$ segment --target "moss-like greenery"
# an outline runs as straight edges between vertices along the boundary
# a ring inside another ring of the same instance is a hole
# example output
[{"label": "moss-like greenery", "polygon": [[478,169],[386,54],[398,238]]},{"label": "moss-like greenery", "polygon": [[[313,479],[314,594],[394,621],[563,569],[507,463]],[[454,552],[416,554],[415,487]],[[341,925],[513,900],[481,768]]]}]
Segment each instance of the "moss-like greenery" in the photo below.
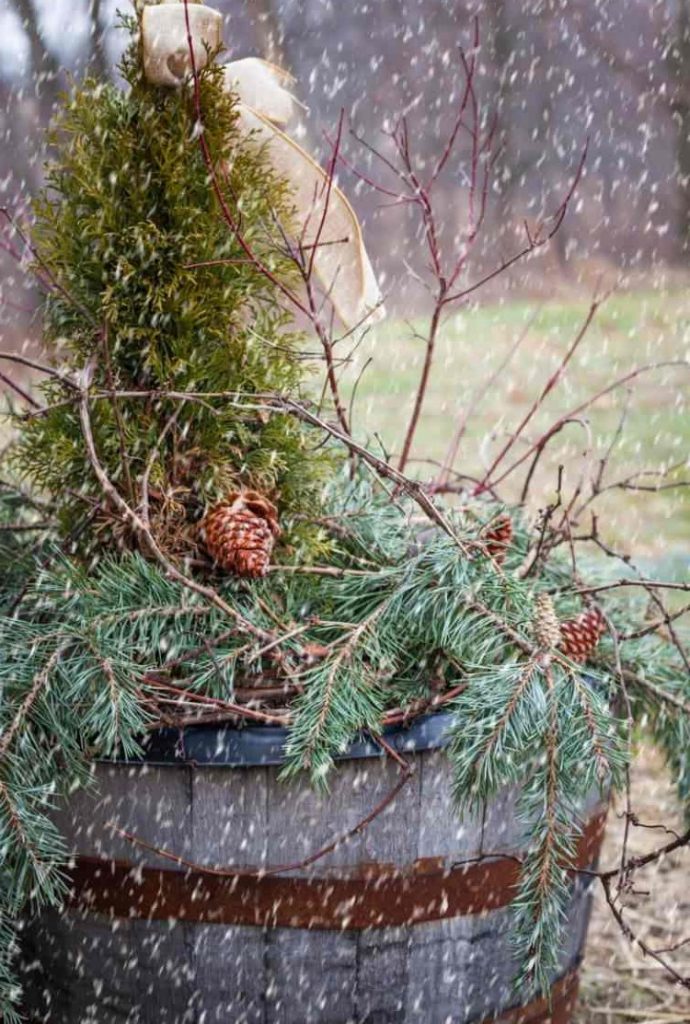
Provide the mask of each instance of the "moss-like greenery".
[{"label": "moss-like greenery", "polygon": [[[181,400],[167,393],[280,392],[298,395],[309,369],[298,350],[302,338],[292,327],[278,287],[248,258],[221,213],[200,149],[192,89],[172,90],[151,87],[143,78],[135,44],[122,65],[129,89],[87,81],[68,100],[53,133],[55,156],[44,193],[37,203],[34,241],[58,288],[53,287],[44,307],[44,337],[57,363],[72,375],[90,373],[93,390],[146,391],[153,395],[93,401],[91,412],[98,456],[123,496],[136,505],[149,456],[161,446],[150,476],[152,524],[159,540],[174,554],[190,548],[194,521],[207,503],[240,484],[258,489],[277,502],[283,519],[313,506],[329,458],[293,417],[263,416],[223,397]],[[242,138],[232,97],[223,90],[221,69],[212,65],[199,76],[204,130],[226,200],[241,221],[242,236],[274,277],[287,283],[295,270],[281,250],[275,212],[289,218],[291,199],[286,184],[275,175],[260,148]],[[64,531],[70,531],[102,494],[87,457],[73,389],[53,378],[42,389],[46,404],[57,407],[21,422],[14,462],[24,476],[56,498]],[[318,533],[288,528],[288,544],[319,544]],[[96,534],[109,546],[115,539],[106,519]],[[233,262],[201,268],[188,265],[220,260]]]}]

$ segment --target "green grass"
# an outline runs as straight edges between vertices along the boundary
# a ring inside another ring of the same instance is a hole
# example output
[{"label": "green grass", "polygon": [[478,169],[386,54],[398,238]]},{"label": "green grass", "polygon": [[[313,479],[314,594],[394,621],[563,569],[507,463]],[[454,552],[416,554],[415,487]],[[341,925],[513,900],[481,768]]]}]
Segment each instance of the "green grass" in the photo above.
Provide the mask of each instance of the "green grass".
[{"label": "green grass", "polygon": [[[452,316],[443,327],[414,452],[417,458],[442,460],[458,418],[521,333],[527,331],[519,352],[473,414],[455,469],[479,477],[555,370],[587,314],[589,300],[576,301],[535,304],[525,301],[486,306]],[[524,440],[535,441],[555,418],[637,366],[661,361],[687,359],[690,354],[690,292],[677,290],[614,295],[601,308],[562,380],[525,431]],[[372,359],[358,387],[353,420],[358,434],[398,452],[412,405],[424,352],[423,342],[413,337],[413,329],[424,334],[426,323],[422,320],[409,324],[391,320],[365,338],[344,378],[349,389],[366,360]],[[611,459],[609,477],[612,481],[645,469],[658,469],[689,460],[690,426],[686,403],[690,373],[686,367],[660,369],[639,378],[631,385],[626,427]],[[683,488],[651,494],[616,491],[599,500],[601,532],[611,540],[624,540],[637,551],[658,558],[667,553],[679,556],[690,520],[689,493]],[[586,424],[569,426],[549,447],[536,477],[534,509],[553,499],[559,463],[564,466],[564,495],[571,494],[583,471],[591,473],[614,434],[629,392],[624,388],[601,399],[583,415]],[[524,479],[524,466],[504,482],[505,496],[514,500]],[[432,476],[434,467],[418,462],[411,467],[422,476]],[[523,441],[518,441],[508,462],[525,450]],[[684,470],[674,473],[675,480],[690,475]]]}]

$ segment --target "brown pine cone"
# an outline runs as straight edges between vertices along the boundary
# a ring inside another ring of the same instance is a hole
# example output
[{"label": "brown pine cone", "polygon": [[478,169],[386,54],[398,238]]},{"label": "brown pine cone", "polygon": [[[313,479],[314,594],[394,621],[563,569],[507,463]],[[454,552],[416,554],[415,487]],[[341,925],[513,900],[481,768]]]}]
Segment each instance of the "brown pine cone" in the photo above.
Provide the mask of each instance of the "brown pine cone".
[{"label": "brown pine cone", "polygon": [[507,554],[507,550],[512,540],[514,532],[512,518],[508,513],[502,513],[491,523],[482,538],[485,545],[487,553],[494,561],[499,566],[503,564]]},{"label": "brown pine cone", "polygon": [[206,548],[215,562],[228,572],[244,577],[257,578],[266,574],[276,538],[280,533],[275,506],[257,491],[233,491],[222,501],[209,510],[200,525]]},{"label": "brown pine cone", "polygon": [[561,638],[560,650],[573,661],[580,663],[584,662],[596,647],[601,636],[606,630],[605,618],[599,608],[595,606],[582,613],[575,618],[561,623]]},{"label": "brown pine cone", "polygon": [[551,597],[545,593],[540,593],[535,600],[535,606],[534,633],[540,649],[547,651],[557,648],[561,640],[561,630]]}]

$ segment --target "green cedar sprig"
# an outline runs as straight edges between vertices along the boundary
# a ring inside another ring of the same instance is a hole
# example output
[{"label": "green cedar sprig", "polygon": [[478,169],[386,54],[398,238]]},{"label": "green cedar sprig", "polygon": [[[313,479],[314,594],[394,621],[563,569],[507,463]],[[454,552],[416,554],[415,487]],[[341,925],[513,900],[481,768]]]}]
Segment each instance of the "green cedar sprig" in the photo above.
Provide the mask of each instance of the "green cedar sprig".
[{"label": "green cedar sprig", "polygon": [[[311,376],[311,362],[302,354],[303,339],[280,300],[279,289],[246,254],[220,214],[196,140],[196,116],[190,90],[163,90],[146,83],[134,49],[122,64],[127,89],[86,79],[67,99],[52,132],[53,156],[43,194],[36,202],[32,240],[52,285],[43,306],[44,343],[65,375],[78,380],[88,365],[94,392],[152,391],[150,398],[116,397],[91,403],[95,445],[106,471],[127,500],[136,506],[150,454],[159,448],[149,475],[163,538],[182,532],[179,547],[194,547],[184,532],[208,504],[238,486],[251,486],[275,500],[292,527],[283,540],[285,548],[302,557],[323,551],[323,532],[293,517],[313,507],[336,458],[315,433],[287,415],[265,416],[220,397],[183,400],[169,393],[275,392],[299,397]],[[209,65],[200,78],[205,133],[227,201],[237,211],[244,240],[277,280],[295,283],[295,269],[275,224],[290,217],[291,199],[286,183],[277,177],[263,151],[242,137],[232,96],[224,91],[222,68]],[[47,411],[13,419],[18,438],[11,458],[15,469],[32,487],[52,494],[64,536],[102,495],[85,451],[74,390],[54,376],[39,389]],[[85,531],[81,547],[135,543],[125,532],[102,527]],[[173,416],[174,426],[161,436]]]}]

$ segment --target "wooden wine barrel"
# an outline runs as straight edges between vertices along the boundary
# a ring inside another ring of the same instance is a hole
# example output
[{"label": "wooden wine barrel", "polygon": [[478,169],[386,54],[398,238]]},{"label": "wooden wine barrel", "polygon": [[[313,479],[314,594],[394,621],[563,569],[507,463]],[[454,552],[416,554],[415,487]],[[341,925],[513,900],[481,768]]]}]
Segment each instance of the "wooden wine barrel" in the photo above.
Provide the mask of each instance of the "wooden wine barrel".
[{"label": "wooden wine barrel", "polygon": [[[459,818],[452,804],[450,765],[442,749],[450,716],[438,714],[405,729],[389,729],[385,738],[414,764],[415,772],[399,793],[367,826],[306,867],[296,865],[357,825],[399,785],[399,766],[371,742],[361,739],[344,754],[326,797],[315,792],[305,777],[286,784],[278,780],[284,733],[274,728],[222,729],[207,727],[158,734],[144,764],[98,764],[98,792],[77,792],[59,818],[75,856],[69,903],[63,912],[45,912],[24,924],[22,969],[28,1020],[53,1024],[419,1024],[463,1024],[493,1020],[508,1024],[566,1023],[571,1015],[588,919],[587,876],[574,875],[566,944],[553,983],[551,1002],[530,1000],[514,988],[515,964],[510,954],[510,904],[519,867],[520,831],[515,814],[516,790],[506,791],[476,816]],[[606,808],[594,799],[583,810],[584,829],[577,856],[579,867],[595,864],[603,831]]]}]

